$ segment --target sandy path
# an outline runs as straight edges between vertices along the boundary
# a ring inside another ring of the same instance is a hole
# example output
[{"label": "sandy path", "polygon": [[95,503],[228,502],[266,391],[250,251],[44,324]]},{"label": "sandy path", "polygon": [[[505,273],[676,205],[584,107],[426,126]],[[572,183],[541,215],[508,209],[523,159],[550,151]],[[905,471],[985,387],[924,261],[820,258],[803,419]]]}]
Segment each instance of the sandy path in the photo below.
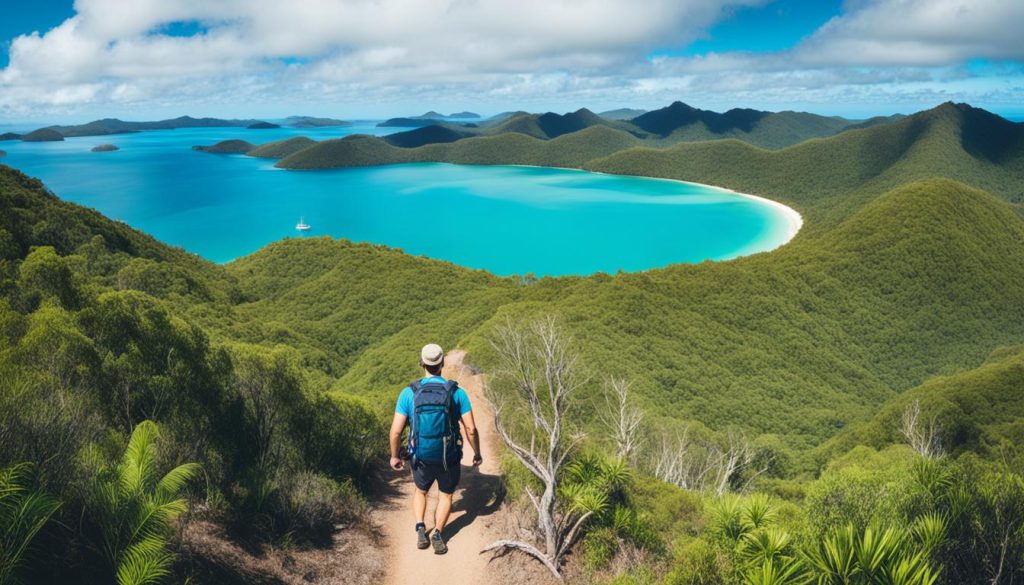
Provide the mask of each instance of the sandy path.
[{"label": "sandy path", "polygon": [[[464,352],[453,349],[447,356],[444,377],[458,381],[470,398],[476,424],[480,432],[483,463],[479,469],[471,468],[472,451],[467,442],[462,463],[462,477],[454,498],[453,511],[444,533],[450,550],[446,555],[434,555],[432,549],[420,550],[416,548],[415,521],[411,507],[411,499],[414,487],[408,469],[394,473],[389,483],[393,493],[374,511],[375,520],[381,527],[385,537],[389,565],[384,583],[391,585],[435,585],[439,583],[463,583],[486,582],[490,554],[479,554],[480,550],[495,539],[487,530],[500,506],[500,480],[496,449],[498,440],[494,427],[493,413],[482,396],[481,376],[472,374],[463,364]],[[431,529],[436,501],[436,485],[428,496],[426,524]]]}]

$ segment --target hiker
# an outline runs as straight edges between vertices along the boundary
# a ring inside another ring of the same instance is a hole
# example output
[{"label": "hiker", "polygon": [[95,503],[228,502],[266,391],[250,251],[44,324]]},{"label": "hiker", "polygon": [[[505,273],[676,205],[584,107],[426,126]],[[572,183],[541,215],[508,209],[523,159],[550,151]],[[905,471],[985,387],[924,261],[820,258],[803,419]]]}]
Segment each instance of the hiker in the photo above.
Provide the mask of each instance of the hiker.
[{"label": "hiker", "polygon": [[[408,450],[416,490],[413,496],[413,508],[416,519],[417,548],[424,549],[433,546],[435,554],[445,554],[448,550],[442,534],[452,509],[452,497],[460,478],[463,441],[459,428],[461,422],[474,453],[472,464],[475,468],[482,463],[479,439],[469,399],[465,391],[453,380],[447,380],[441,376],[444,363],[444,352],[438,344],[428,344],[421,349],[420,364],[424,371],[424,377],[413,382],[400,392],[390,433],[390,466],[396,470],[404,469],[404,462],[399,447],[401,435],[408,421],[410,428]],[[434,530],[428,535],[424,521],[426,511],[427,493],[436,481],[439,491]]]}]

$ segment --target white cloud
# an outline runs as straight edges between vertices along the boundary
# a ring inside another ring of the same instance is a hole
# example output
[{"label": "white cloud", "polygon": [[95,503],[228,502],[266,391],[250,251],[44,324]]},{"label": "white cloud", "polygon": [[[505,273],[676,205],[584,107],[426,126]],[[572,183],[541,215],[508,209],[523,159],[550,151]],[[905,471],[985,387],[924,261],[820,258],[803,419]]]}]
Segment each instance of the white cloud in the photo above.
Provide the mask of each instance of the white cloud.
[{"label": "white cloud", "polygon": [[858,0],[846,2],[847,12],[828,21],[809,37],[791,49],[769,53],[729,52],[679,58],[662,57],[654,62],[663,74],[693,74],[735,71],[786,71],[829,68],[950,67],[975,59],[1024,61],[1024,35],[1019,31],[1024,19],[1024,0]]},{"label": "white cloud", "polygon": [[[646,59],[652,49],[683,46],[702,35],[736,6],[766,4],[768,0],[300,0],[76,0],[76,15],[47,33],[19,36],[10,43],[10,64],[0,72],[0,116],[37,115],[109,107],[172,107],[202,114],[197,104],[295,104],[296,110],[315,103],[341,105],[364,112],[398,104],[428,105],[496,102],[522,108],[603,104],[652,106],[678,98],[699,103],[768,106],[773,103],[935,97],[971,100],[1012,99],[1007,88],[968,82],[964,62],[978,58],[1013,62],[1001,77],[1021,85],[1024,37],[1015,30],[1024,19],[1024,0],[848,0],[842,13],[791,49],[770,53],[731,53]],[[184,37],[164,34],[170,24],[199,23],[200,32]]]},{"label": "white cloud", "polygon": [[978,58],[1001,60],[1024,60],[1024,35],[1020,32],[1024,19],[1024,0],[877,0],[872,2],[850,3],[847,14],[832,19],[794,51],[795,59],[804,65],[943,66]]},{"label": "white cloud", "polygon": [[[167,99],[168,79],[183,85],[182,96],[193,92],[183,87],[218,78],[229,91],[240,78],[253,75],[299,83],[405,88],[410,86],[493,83],[503,76],[516,86],[516,75],[594,75],[642,61],[647,52],[658,46],[686,44],[723,16],[727,7],[762,3],[767,0],[648,0],[641,6],[631,0],[304,0],[296,3],[271,0],[77,0],[75,16],[47,33],[19,36],[11,42],[9,67],[0,72],[0,108],[12,109],[19,104],[53,105],[50,94],[54,86],[81,97],[82,101]],[[167,25],[181,22],[202,24],[202,32],[188,37],[162,35]],[[296,58],[304,64],[288,66],[285,62]]]}]

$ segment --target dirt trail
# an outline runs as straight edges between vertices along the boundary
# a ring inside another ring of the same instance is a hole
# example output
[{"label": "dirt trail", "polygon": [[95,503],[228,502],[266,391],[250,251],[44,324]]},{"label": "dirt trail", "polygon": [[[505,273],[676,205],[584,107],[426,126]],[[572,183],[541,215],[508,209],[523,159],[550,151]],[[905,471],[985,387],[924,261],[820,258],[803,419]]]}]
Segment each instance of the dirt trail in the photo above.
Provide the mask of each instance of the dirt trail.
[{"label": "dirt trail", "polygon": [[[414,487],[408,469],[395,473],[388,484],[392,487],[391,494],[374,512],[374,519],[381,527],[385,537],[386,555],[389,565],[384,583],[388,585],[435,585],[439,583],[459,583],[494,582],[487,577],[490,553],[480,554],[479,550],[497,538],[487,530],[501,512],[501,485],[497,455],[497,439],[492,410],[483,398],[481,375],[475,375],[463,364],[464,352],[453,349],[446,357],[445,378],[457,380],[470,397],[475,420],[480,433],[483,464],[478,468],[471,467],[472,450],[467,443],[462,462],[462,477],[454,498],[453,510],[445,532],[450,551],[445,555],[434,555],[432,549],[420,550],[416,548],[415,521],[411,507],[411,499]],[[429,494],[426,521],[428,528],[432,528],[436,496],[436,485]]]}]

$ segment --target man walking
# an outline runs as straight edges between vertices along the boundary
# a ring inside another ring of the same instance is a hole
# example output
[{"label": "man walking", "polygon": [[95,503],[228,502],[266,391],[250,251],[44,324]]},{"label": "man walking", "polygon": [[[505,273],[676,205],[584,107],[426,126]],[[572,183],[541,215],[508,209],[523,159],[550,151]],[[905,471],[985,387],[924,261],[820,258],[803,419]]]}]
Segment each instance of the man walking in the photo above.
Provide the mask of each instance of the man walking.
[{"label": "man walking", "polygon": [[[444,352],[438,344],[428,344],[421,349],[420,365],[424,370],[424,376],[403,389],[399,396],[390,433],[391,467],[396,470],[404,469],[404,461],[399,456],[399,446],[402,433],[408,421],[410,427],[408,450],[411,457],[412,474],[416,489],[413,498],[413,509],[416,519],[417,547],[423,549],[433,546],[435,554],[444,554],[448,550],[442,534],[452,509],[452,497],[460,478],[463,441],[459,428],[461,422],[474,453],[472,464],[478,467],[482,462],[479,439],[468,396],[456,381],[444,379],[441,375],[444,364]],[[434,530],[428,535],[425,522],[427,492],[436,481],[439,491]]]}]

